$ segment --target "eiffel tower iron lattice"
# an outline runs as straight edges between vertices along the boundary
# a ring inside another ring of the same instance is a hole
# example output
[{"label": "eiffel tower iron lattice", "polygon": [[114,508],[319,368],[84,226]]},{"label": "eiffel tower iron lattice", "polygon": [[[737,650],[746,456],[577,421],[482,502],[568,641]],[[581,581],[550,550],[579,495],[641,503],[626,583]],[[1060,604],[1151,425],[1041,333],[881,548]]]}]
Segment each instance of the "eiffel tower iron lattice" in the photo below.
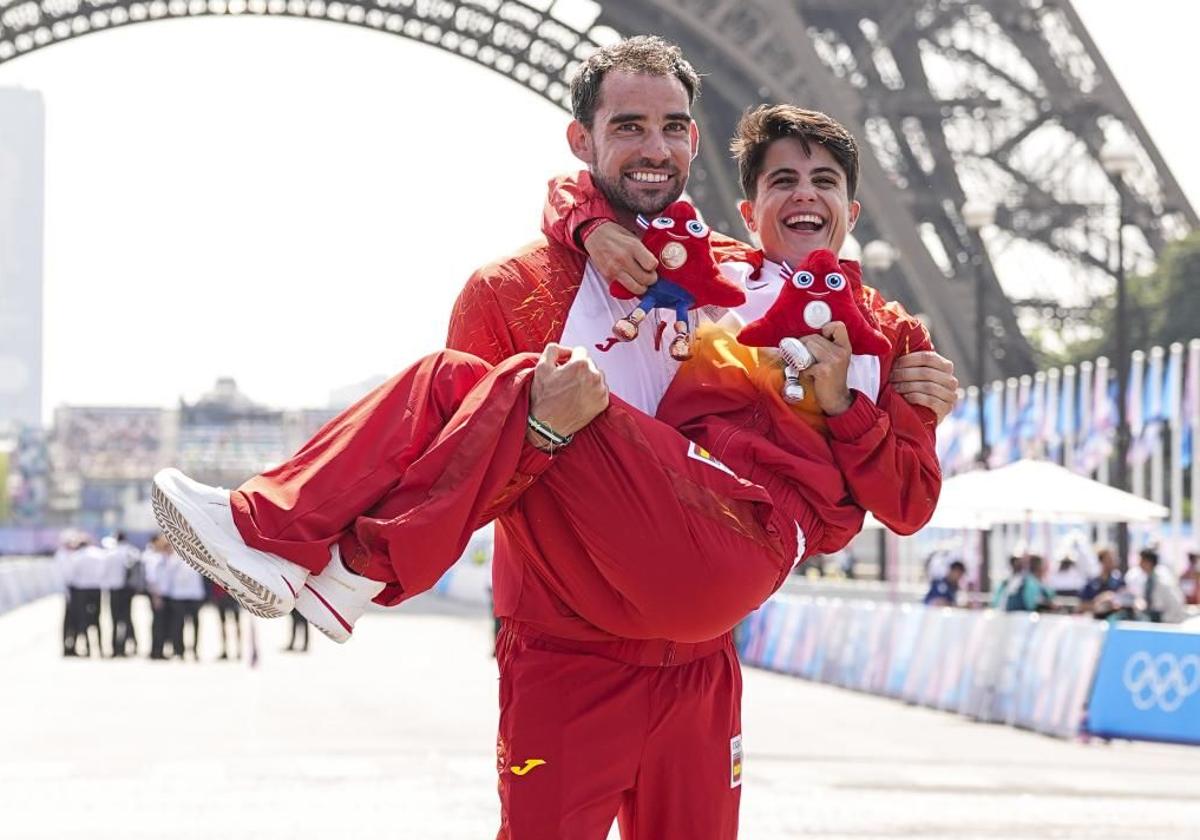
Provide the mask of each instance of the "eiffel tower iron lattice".
[{"label": "eiffel tower iron lattice", "polygon": [[[846,124],[862,141],[863,167],[859,194],[865,209],[855,233],[860,243],[882,238],[898,256],[892,268],[871,275],[872,284],[928,318],[940,350],[960,362],[960,378],[968,382],[977,368],[972,311],[978,284],[986,284],[989,373],[1004,376],[1033,371],[1036,357],[1023,331],[1038,312],[1058,308],[1068,319],[1111,291],[1118,189],[1124,202],[1130,269],[1148,268],[1167,243],[1197,228],[1196,215],[1068,0],[604,0],[105,0],[0,0],[0,64],[61,41],[130,24],[196,16],[294,16],[362,26],[436,46],[510,78],[560,107],[569,108],[569,75],[590,51],[627,33],[656,32],[680,44],[705,78],[705,91],[695,108],[703,139],[688,191],[712,225],[735,234],[741,229],[735,206],[741,194],[726,150],[734,125],[746,105],[784,100],[827,111]],[[1128,144],[1140,165],[1121,177],[1107,175],[1099,163],[1101,147],[1113,140]],[[984,234],[965,225],[961,211],[968,199],[997,204],[995,223]],[[1028,277],[1031,263],[1040,277],[1064,279],[1058,299]]]}]

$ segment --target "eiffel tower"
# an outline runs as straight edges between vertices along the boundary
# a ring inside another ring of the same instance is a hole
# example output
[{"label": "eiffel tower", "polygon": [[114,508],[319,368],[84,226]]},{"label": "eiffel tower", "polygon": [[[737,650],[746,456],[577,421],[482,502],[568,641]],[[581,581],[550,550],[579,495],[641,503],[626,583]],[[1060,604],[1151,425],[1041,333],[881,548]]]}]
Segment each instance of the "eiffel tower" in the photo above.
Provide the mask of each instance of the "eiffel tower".
[{"label": "eiffel tower", "polygon": [[[846,124],[863,142],[859,243],[881,240],[896,257],[890,268],[869,271],[870,282],[928,319],[940,350],[959,362],[959,379],[972,383],[979,368],[975,307],[984,300],[984,379],[1032,372],[1036,357],[1024,331],[1047,316],[1068,319],[1112,292],[1119,195],[1123,204],[1128,268],[1150,266],[1167,243],[1197,228],[1197,216],[1067,0],[563,0],[0,0],[0,63],[72,38],[124,25],[201,15],[306,17],[366,27],[439,47],[512,79],[560,107],[569,107],[568,79],[580,60],[597,47],[624,35],[656,32],[678,43],[707,79],[695,111],[703,136],[689,191],[712,224],[734,234],[741,230],[734,208],[740,194],[727,151],[734,124],[747,105],[785,100],[827,111]],[[1124,143],[1138,164],[1120,177],[1105,173],[1100,152],[1111,142]],[[967,203],[995,205],[994,223],[977,230],[963,216]],[[1049,295],[1028,277],[1053,278],[1057,295]]]}]

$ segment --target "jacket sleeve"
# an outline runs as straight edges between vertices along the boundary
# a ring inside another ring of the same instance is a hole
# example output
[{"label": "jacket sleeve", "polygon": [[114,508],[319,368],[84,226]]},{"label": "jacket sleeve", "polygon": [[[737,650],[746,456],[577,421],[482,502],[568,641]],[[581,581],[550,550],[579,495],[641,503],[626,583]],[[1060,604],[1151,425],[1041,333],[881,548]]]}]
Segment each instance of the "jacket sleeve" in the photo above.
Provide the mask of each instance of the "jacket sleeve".
[{"label": "jacket sleeve", "polygon": [[[504,308],[494,291],[493,283],[502,276],[502,268],[492,267],[477,272],[471,277],[456,301],[451,314],[447,344],[448,348],[477,356],[490,364],[495,365],[516,354],[517,349],[506,325]],[[525,441],[512,479],[484,509],[475,527],[481,527],[507,511],[553,462],[553,458]]]},{"label": "jacket sleeve", "polygon": [[920,416],[923,409],[912,406],[885,384],[881,390],[878,406],[860,392],[855,391],[851,408],[843,414],[829,418],[830,444],[836,462],[843,472],[848,488],[855,501],[896,533],[906,535],[916,532],[930,520],[936,506],[941,486],[940,467],[936,456],[932,417],[927,421]]},{"label": "jacket sleeve", "polygon": [[549,180],[547,197],[543,210],[543,232],[547,239],[579,252],[584,253],[582,243],[577,236],[580,228],[589,221],[596,219],[605,219],[616,222],[614,211],[602,193],[595,185],[589,173],[584,170],[573,176],[558,176]]},{"label": "jacket sleeve", "polygon": [[[941,474],[936,452],[936,414],[927,408],[910,404],[884,380],[877,404],[856,390],[851,408],[841,415],[829,418],[830,442],[835,460],[842,469],[852,495],[859,504],[896,533],[904,535],[913,533],[925,525],[932,516],[940,494]],[[924,326],[895,303],[885,303],[872,289],[871,306],[893,346],[893,358],[913,352],[933,349],[929,335]]]}]

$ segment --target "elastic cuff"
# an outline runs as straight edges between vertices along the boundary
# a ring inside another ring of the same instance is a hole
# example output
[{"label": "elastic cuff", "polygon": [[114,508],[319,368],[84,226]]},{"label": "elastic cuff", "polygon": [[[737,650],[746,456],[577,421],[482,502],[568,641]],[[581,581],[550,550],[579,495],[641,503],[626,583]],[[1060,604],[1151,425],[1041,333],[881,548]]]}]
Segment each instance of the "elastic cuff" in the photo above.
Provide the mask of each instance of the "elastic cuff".
[{"label": "elastic cuff", "polygon": [[517,474],[536,477],[546,470],[553,462],[553,456],[531,444],[528,440],[524,440],[521,452],[515,471]]},{"label": "elastic cuff", "polygon": [[599,217],[586,220],[576,227],[574,234],[575,241],[581,248],[585,245],[588,238],[598,228],[603,224],[613,220],[603,217]]},{"label": "elastic cuff", "polygon": [[827,425],[833,437],[840,442],[853,442],[867,433],[875,426],[881,412],[867,396],[856,389],[852,389],[852,404],[848,410],[839,415],[827,417]]}]

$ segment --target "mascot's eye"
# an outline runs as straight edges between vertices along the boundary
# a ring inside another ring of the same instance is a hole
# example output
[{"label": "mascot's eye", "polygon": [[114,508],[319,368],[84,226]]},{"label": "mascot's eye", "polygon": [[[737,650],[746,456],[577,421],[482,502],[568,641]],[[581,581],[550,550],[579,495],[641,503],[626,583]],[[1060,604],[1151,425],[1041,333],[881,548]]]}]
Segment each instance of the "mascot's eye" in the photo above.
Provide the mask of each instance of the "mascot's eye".
[{"label": "mascot's eye", "polygon": [[708,234],[709,230],[708,226],[698,220],[689,220],[686,225],[687,230],[693,237],[702,238]]},{"label": "mascot's eye", "polygon": [[809,289],[813,284],[815,279],[813,273],[806,271],[798,271],[792,276],[791,281],[794,286],[799,289]]},{"label": "mascot's eye", "polygon": [[656,217],[651,223],[654,228],[659,229],[668,229],[673,228],[675,223],[674,220],[669,217]]},{"label": "mascot's eye", "polygon": [[846,279],[841,273],[830,273],[825,278],[825,283],[828,288],[833,291],[839,291],[846,287]]}]

